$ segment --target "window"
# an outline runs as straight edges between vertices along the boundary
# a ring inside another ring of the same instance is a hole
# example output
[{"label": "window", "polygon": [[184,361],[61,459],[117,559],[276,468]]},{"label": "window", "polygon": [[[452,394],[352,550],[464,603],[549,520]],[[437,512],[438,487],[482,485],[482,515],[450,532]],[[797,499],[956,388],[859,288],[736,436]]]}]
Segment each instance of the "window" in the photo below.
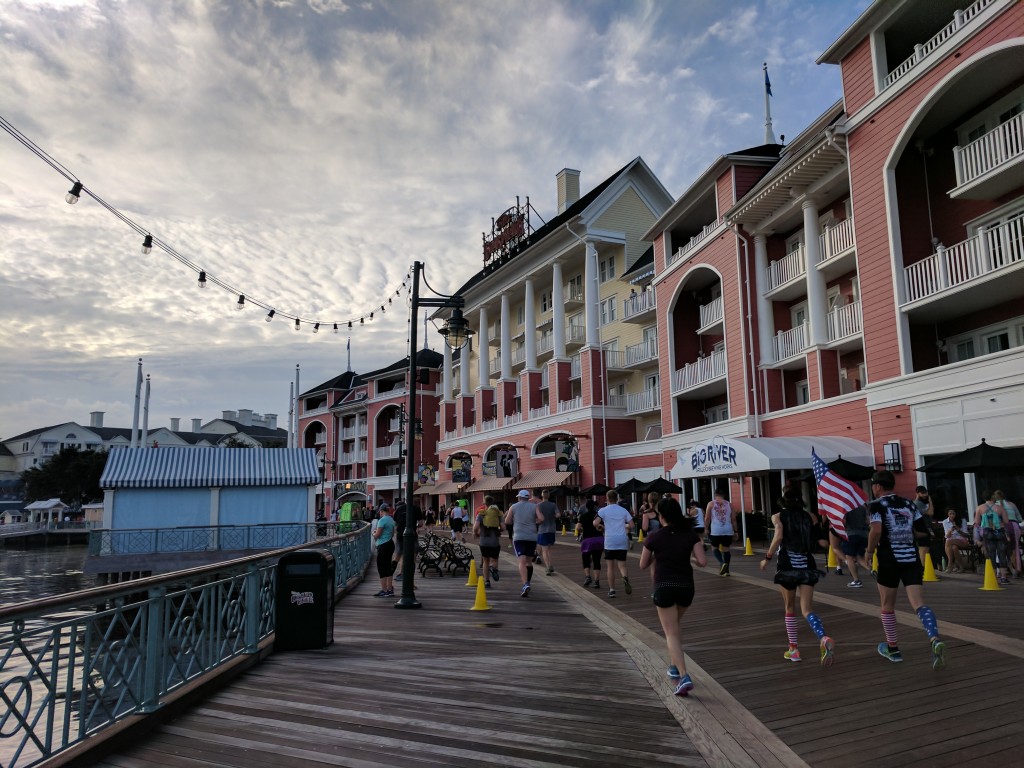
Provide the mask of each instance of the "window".
[{"label": "window", "polygon": [[659,389],[659,378],[658,374],[651,374],[644,377],[644,387],[645,391],[654,391]]},{"label": "window", "polygon": [[986,353],[993,353],[1006,350],[1010,348],[1009,335],[1008,331],[1002,331],[997,333],[988,335],[983,337]]},{"label": "window", "polygon": [[519,326],[523,326],[525,323],[525,305],[521,304],[516,306],[516,324]]},{"label": "window", "polygon": [[844,306],[845,300],[840,291],[840,287],[837,285],[827,289],[827,312],[831,313],[834,310]]},{"label": "window", "polygon": [[803,405],[810,402],[809,391],[809,385],[807,380],[806,380],[796,382],[795,386],[796,400],[796,405]]},{"label": "window", "polygon": [[957,128],[958,143],[962,147],[992,131],[1024,111],[1024,88],[1019,88],[1003,98],[993,103],[982,112],[974,116]]},{"label": "window", "polygon": [[728,420],[728,405],[722,405],[710,408],[705,411],[705,424],[711,424]]},{"label": "window", "polygon": [[611,280],[615,278],[615,258],[613,254],[605,259],[599,259],[599,278],[601,283]]},{"label": "window", "polygon": [[807,320],[807,302],[802,302],[791,307],[791,316],[792,328],[796,328],[804,324]]},{"label": "window", "polygon": [[552,293],[550,290],[546,290],[540,293],[540,302],[541,312],[546,312],[552,309],[553,306],[552,301]]},{"label": "window", "polygon": [[616,296],[612,296],[600,302],[600,319],[601,325],[605,325],[615,321],[616,319]]},{"label": "window", "polygon": [[1017,317],[1007,325],[993,325],[945,339],[950,363],[968,360],[978,356],[1001,352],[1024,344],[1024,317]]},{"label": "window", "polygon": [[571,300],[582,301],[583,297],[583,278],[582,274],[578,274],[569,279],[567,286],[566,294],[564,297],[565,300]]}]

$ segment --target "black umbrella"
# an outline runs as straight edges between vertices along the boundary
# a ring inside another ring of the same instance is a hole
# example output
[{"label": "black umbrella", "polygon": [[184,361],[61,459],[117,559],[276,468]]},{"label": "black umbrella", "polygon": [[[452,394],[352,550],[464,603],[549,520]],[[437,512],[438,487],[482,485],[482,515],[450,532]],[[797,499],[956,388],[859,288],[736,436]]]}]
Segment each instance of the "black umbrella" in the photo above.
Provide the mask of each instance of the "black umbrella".
[{"label": "black umbrella", "polygon": [[610,489],[610,487],[602,483],[598,483],[579,491],[580,495],[588,497],[591,496],[604,496]]},{"label": "black umbrella", "polygon": [[827,464],[829,468],[845,479],[856,482],[864,480],[869,480],[873,475],[875,471],[873,467],[857,464],[844,459],[840,455],[837,459]]},{"label": "black umbrella", "polygon": [[661,494],[667,494],[669,493],[678,494],[682,492],[682,488],[669,480],[660,477],[643,485],[636,491],[643,493],[648,493],[653,492]]},{"label": "black umbrella", "polygon": [[1002,448],[990,445],[983,438],[980,444],[956,454],[931,462],[925,466],[916,468],[916,471],[927,472],[936,472],[943,471],[963,473],[972,473],[982,471],[986,469],[1014,469],[1024,466],[1024,448]]},{"label": "black umbrella", "polygon": [[616,490],[621,497],[631,495],[640,491],[641,487],[644,485],[643,481],[637,480],[635,477],[628,480],[616,487]]}]

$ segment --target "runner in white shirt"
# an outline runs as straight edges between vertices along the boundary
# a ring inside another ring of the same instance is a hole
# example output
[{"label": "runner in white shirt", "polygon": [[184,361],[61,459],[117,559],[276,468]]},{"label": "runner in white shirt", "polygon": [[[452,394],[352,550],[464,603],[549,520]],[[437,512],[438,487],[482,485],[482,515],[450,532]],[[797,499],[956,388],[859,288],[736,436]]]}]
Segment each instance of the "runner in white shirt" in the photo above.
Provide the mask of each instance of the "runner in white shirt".
[{"label": "runner in white shirt", "polygon": [[612,598],[616,597],[615,584],[615,575],[616,569],[622,577],[624,588],[627,595],[632,594],[632,586],[628,578],[627,561],[627,553],[629,545],[629,535],[634,526],[632,517],[626,509],[618,504],[619,497],[616,491],[610,490],[605,494],[608,504],[599,510],[594,522],[596,529],[604,533],[604,550],[609,588],[608,597]]}]

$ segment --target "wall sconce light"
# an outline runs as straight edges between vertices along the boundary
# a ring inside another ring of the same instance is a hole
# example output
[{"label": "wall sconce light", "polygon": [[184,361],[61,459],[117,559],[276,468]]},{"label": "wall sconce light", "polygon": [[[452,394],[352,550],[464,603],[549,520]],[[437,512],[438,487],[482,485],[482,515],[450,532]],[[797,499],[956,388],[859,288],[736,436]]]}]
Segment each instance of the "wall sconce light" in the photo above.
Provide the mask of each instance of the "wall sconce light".
[{"label": "wall sconce light", "polygon": [[899,441],[891,441],[883,444],[884,465],[886,469],[892,472],[902,472],[901,446]]}]

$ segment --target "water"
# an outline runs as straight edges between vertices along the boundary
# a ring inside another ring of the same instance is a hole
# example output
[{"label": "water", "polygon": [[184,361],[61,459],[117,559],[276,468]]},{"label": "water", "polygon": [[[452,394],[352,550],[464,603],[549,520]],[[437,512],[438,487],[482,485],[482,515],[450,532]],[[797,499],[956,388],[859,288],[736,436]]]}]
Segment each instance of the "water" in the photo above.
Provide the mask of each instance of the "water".
[{"label": "water", "polygon": [[0,606],[8,606],[14,603],[46,597],[62,595],[95,586],[95,576],[85,576],[83,569],[87,554],[87,545],[22,550],[0,549]]}]

